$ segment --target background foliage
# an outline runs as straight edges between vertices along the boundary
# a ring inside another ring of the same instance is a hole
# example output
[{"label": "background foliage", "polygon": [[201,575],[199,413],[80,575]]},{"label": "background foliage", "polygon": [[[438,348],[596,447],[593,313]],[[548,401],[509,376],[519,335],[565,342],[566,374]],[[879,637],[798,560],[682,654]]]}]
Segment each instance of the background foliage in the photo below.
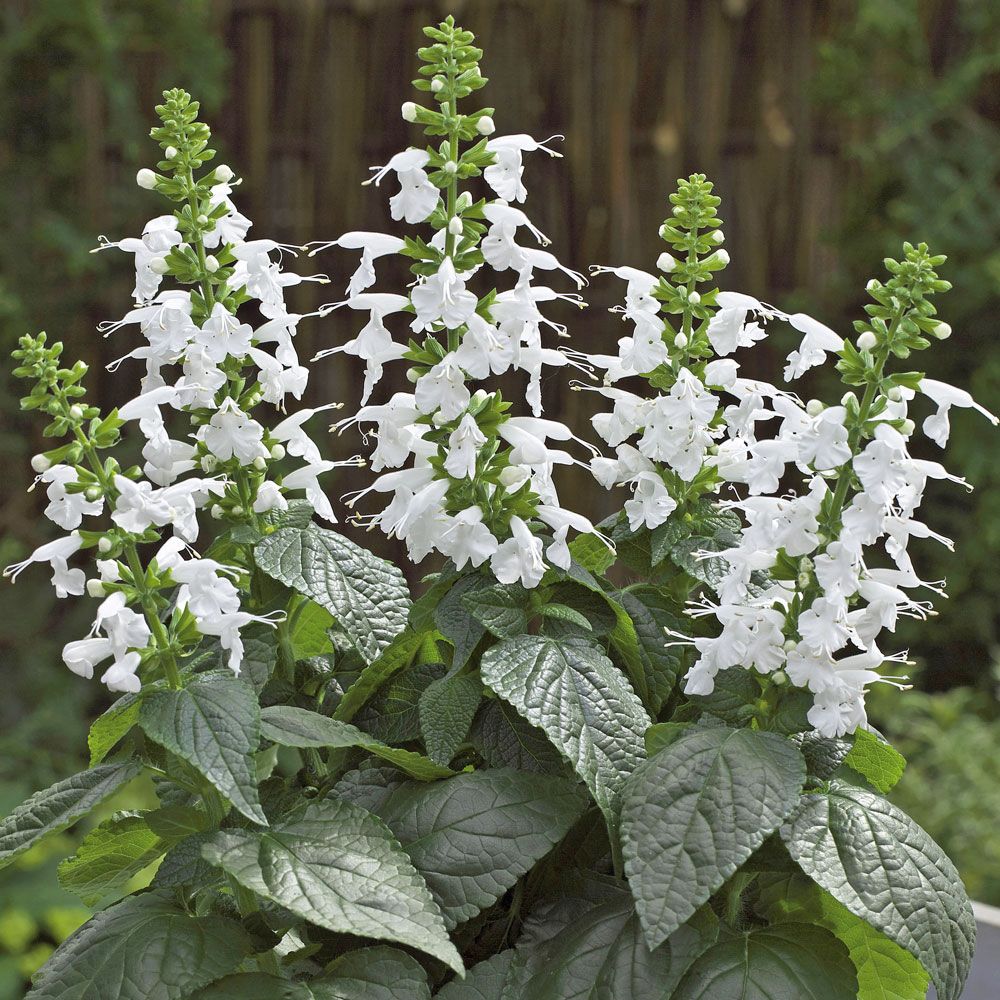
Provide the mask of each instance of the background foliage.
[{"label": "background foliage", "polygon": [[[945,317],[955,329],[946,371],[929,373],[969,388],[984,405],[1000,412],[1000,350],[992,329],[1000,282],[1000,7],[984,0],[852,0],[830,5],[783,0],[536,0],[452,3],[485,44],[500,128],[566,135],[567,181],[544,169],[532,192],[533,212],[571,267],[649,260],[655,235],[647,221],[681,174],[702,169],[715,179],[727,213],[733,287],[811,312],[842,331],[857,313],[865,280],[904,238],[924,240],[950,257],[945,274],[955,285]],[[405,96],[417,27],[450,5],[389,0],[303,0],[294,4],[240,0],[8,0],[0,14],[0,212],[8,237],[0,242],[0,343],[6,356],[19,334],[45,328],[94,366],[90,384],[100,406],[118,402],[114,380],[100,368],[125,350],[94,333],[97,321],[116,315],[131,286],[127,268],[111,254],[89,255],[98,233],[133,235],[145,220],[132,177],[143,159],[154,96],[165,86],[182,85],[196,94],[215,122],[223,155],[248,179],[240,198],[263,232],[298,242],[383,223],[376,199],[361,199],[360,179],[407,141],[406,125],[383,114]],[[957,860],[974,896],[1000,903],[997,776],[990,762],[1000,729],[989,663],[998,633],[1000,486],[996,444],[971,417],[956,417],[952,464],[979,487],[970,497],[943,493],[927,520],[950,525],[960,557],[924,547],[922,569],[931,580],[948,575],[951,598],[932,627],[907,636],[928,692],[965,684],[949,693],[886,697],[879,722],[912,761],[895,796]],[[5,696],[0,711],[0,807],[70,771],[101,693],[62,669],[57,650],[84,628],[64,616],[41,573],[1,594],[0,649]],[[43,898],[33,885],[49,884],[55,856],[24,866],[0,884],[0,992],[31,966],[73,923],[50,916],[72,900]],[[0,487],[0,565],[43,541],[27,461],[39,442],[17,411],[6,371],[0,374],[0,459],[9,470]],[[572,327],[582,349],[594,350],[619,336],[596,289],[593,308]],[[345,365],[315,369],[314,401],[354,398],[354,373]],[[551,406],[583,427],[582,394],[562,393]],[[346,339],[347,329],[332,319],[315,326],[326,345]],[[331,441],[331,456],[356,450],[355,440]],[[607,513],[611,500],[594,491],[593,515]],[[295,303],[303,311],[321,301],[308,288]]]}]

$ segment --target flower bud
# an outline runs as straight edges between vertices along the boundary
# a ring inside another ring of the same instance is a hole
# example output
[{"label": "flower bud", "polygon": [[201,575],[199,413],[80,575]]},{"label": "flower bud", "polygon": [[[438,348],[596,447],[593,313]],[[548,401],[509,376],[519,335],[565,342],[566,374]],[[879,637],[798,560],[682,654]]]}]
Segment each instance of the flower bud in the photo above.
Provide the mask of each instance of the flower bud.
[{"label": "flower bud", "polygon": [[661,239],[666,239],[669,232],[669,227],[665,221],[659,228],[658,233]]},{"label": "flower bud", "polygon": [[226,183],[233,179],[234,173],[230,167],[224,163],[215,168],[214,177],[217,182]]},{"label": "flower bud", "polygon": [[902,389],[898,386],[894,386],[889,389],[886,395],[891,402],[898,402],[902,401],[903,397]]},{"label": "flower bud", "polygon": [[669,273],[673,271],[677,263],[676,259],[669,253],[664,250],[657,259],[656,264],[659,269],[665,273]]},{"label": "flower bud", "polygon": [[417,121],[417,105],[411,101],[405,101],[401,107],[401,115],[403,119],[408,122],[413,123]]},{"label": "flower bud", "polygon": [[170,160],[174,159],[178,155],[178,151],[176,147],[172,146],[167,146],[164,151],[164,155],[166,159]]},{"label": "flower bud", "polygon": [[771,682],[777,686],[782,686],[788,682],[787,674],[781,670],[777,670],[771,676]]},{"label": "flower bud", "polygon": [[409,382],[415,384],[422,374],[421,370],[415,367],[412,367],[406,370],[406,377]]},{"label": "flower bud", "polygon": [[457,216],[453,216],[448,223],[448,230],[451,235],[460,236],[464,233],[464,227],[461,218]]},{"label": "flower bud", "polygon": [[149,265],[151,271],[156,274],[161,275],[166,275],[169,271],[169,265],[167,262],[165,257],[155,257],[150,260]]},{"label": "flower bud", "polygon": [[672,214],[678,217],[684,214],[685,210],[683,206],[677,204],[672,210]]},{"label": "flower bud", "polygon": [[106,592],[103,583],[100,579],[95,578],[87,581],[86,588],[88,596],[95,598],[105,598]]},{"label": "flower bud", "polygon": [[863,331],[857,339],[857,346],[859,350],[866,351],[870,351],[876,346],[877,342],[875,335],[872,331]]},{"label": "flower bud", "polygon": [[103,536],[99,539],[97,548],[100,553],[105,554],[111,551],[112,547],[112,540],[106,536]]},{"label": "flower bud", "polygon": [[272,459],[276,461],[283,459],[286,454],[286,448],[280,443],[272,446],[270,453]]},{"label": "flower bud", "polygon": [[915,422],[911,419],[908,418],[903,420],[899,426],[900,433],[905,437],[912,435],[915,429]]},{"label": "flower bud", "polygon": [[819,399],[811,399],[807,402],[806,409],[807,414],[814,417],[822,413],[825,408],[824,404]]},{"label": "flower bud", "polygon": [[673,342],[676,347],[684,349],[688,344],[688,337],[682,332],[677,332]]},{"label": "flower bud", "polygon": [[807,573],[799,573],[797,577],[797,585],[799,589],[803,590],[807,588],[811,581],[811,576]]},{"label": "flower bud", "polygon": [[148,168],[141,168],[136,175],[136,182],[139,187],[148,190],[153,190],[156,188],[159,178],[157,174],[152,170]]},{"label": "flower bud", "polygon": [[731,260],[730,254],[723,248],[721,248],[713,254],[713,259],[718,261],[724,266],[729,264]]},{"label": "flower bud", "polygon": [[217,272],[219,269],[220,265],[217,259],[214,255],[207,255],[205,262],[205,269],[211,274]]},{"label": "flower bud", "polygon": [[882,287],[880,282],[877,279],[873,278],[867,282],[866,286],[866,290],[870,295],[877,291]]},{"label": "flower bud", "polygon": [[470,403],[480,405],[486,401],[489,395],[489,394],[484,388],[478,388],[472,395]]},{"label": "flower bud", "polygon": [[201,458],[200,463],[202,470],[208,473],[214,472],[218,466],[218,460],[216,456],[212,454],[206,454]]},{"label": "flower bud", "polygon": [[103,494],[101,488],[96,485],[92,485],[85,490],[85,496],[88,501],[95,502],[101,498]]},{"label": "flower bud", "polygon": [[211,507],[210,514],[213,519],[221,519],[224,513],[223,508],[219,504],[215,504]]},{"label": "flower bud", "polygon": [[467,210],[473,205],[473,200],[469,191],[463,191],[458,197],[456,203],[456,211],[463,212]]},{"label": "flower bud", "polygon": [[951,336],[952,330],[951,326],[947,323],[943,322],[939,322],[933,330],[933,336],[937,339],[944,340]]},{"label": "flower bud", "polygon": [[797,644],[795,640],[791,639],[787,639],[783,645],[784,652],[790,652],[795,649]]},{"label": "flower bud", "polygon": [[209,221],[209,218],[206,214],[202,213],[197,216],[196,221],[198,225],[203,227],[208,225]]},{"label": "flower bud", "polygon": [[692,291],[688,296],[688,300],[691,305],[696,305],[700,304],[701,298],[700,294],[696,291]]},{"label": "flower bud", "polygon": [[526,471],[521,466],[511,465],[502,470],[499,477],[500,483],[507,489],[516,488],[526,480],[528,475]]},{"label": "flower bud", "polygon": [[52,462],[43,454],[40,453],[33,456],[31,460],[31,467],[35,472],[40,474],[51,468]]},{"label": "flower bud", "polygon": [[442,411],[438,410],[432,415],[432,421],[435,426],[439,428],[447,424],[449,420]]},{"label": "flower bud", "polygon": [[715,245],[721,245],[724,241],[725,237],[723,231],[718,229],[707,235],[708,237]]},{"label": "flower bud", "polygon": [[449,160],[444,163],[442,168],[445,173],[451,175],[455,175],[458,169],[458,165],[455,161]]},{"label": "flower bud", "polygon": [[486,136],[492,135],[496,129],[495,123],[492,117],[488,116],[482,116],[477,121],[476,127],[479,134]]},{"label": "flower bud", "polygon": [[73,404],[70,408],[70,417],[75,420],[82,420],[84,416],[84,408],[79,404]]},{"label": "flower bud", "polygon": [[244,513],[244,508],[240,505],[235,505],[231,511],[232,515],[236,517],[241,517]]},{"label": "flower bud", "polygon": [[431,80],[430,87],[432,93],[437,94],[441,92],[444,88],[445,84],[444,80],[439,77],[436,77]]}]

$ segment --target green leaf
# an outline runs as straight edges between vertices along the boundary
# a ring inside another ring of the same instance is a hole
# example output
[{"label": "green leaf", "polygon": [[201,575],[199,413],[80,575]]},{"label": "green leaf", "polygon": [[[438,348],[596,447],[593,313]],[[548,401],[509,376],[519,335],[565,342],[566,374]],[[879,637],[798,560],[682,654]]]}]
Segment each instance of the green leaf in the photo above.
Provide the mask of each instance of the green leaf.
[{"label": "green leaf", "polygon": [[35,793],[0,823],[0,869],[6,867],[17,857],[45,837],[63,830],[91,811],[95,807],[140,773],[142,765],[134,760],[121,763],[101,765],[60,781],[46,789]]},{"label": "green leaf", "polygon": [[347,690],[334,709],[333,718],[343,721],[350,721],[384,684],[400,671],[409,666],[424,640],[426,634],[406,630],[396,637],[380,656],[365,667],[358,678]]},{"label": "green leaf", "polygon": [[522,634],[526,631],[528,623],[527,609],[531,593],[519,585],[496,585],[480,589],[475,589],[462,596],[462,603],[472,616],[494,635],[501,638],[507,638]]},{"label": "green leaf", "polygon": [[673,995],[673,1000],[790,1000],[857,1000],[857,977],[846,947],[837,937],[823,927],[799,923],[789,923],[723,937],[697,959]]},{"label": "green leaf", "polygon": [[518,715],[512,706],[502,700],[494,698],[487,701],[475,718],[471,734],[473,743],[488,765],[495,768],[507,767],[540,773],[559,774],[568,770],[561,756],[547,737],[544,731],[532,725]]},{"label": "green leaf", "polygon": [[410,605],[409,593],[402,573],[395,567],[333,531],[312,524],[304,528],[281,528],[260,542],[254,550],[257,565],[264,573],[307,596],[330,612],[367,663],[373,661],[404,628]]},{"label": "green leaf", "polygon": [[202,846],[203,855],[253,892],[328,930],[405,944],[432,955],[458,971],[463,971],[462,959],[448,938],[443,919],[423,880],[384,823],[357,805],[328,797],[310,801],[267,830],[247,831],[228,830],[215,834]]},{"label": "green leaf", "polygon": [[93,917],[59,947],[37,975],[26,1000],[164,1000],[180,1000],[202,986],[234,970],[253,949],[253,942],[237,922],[218,916],[191,916],[162,893],[148,893],[129,897]]},{"label": "green leaf", "polygon": [[436,1000],[506,1000],[513,997],[509,990],[516,979],[518,968],[514,949],[510,948],[495,955],[469,969],[464,979],[455,979],[443,986],[435,995]]},{"label": "green leaf", "polygon": [[486,633],[485,627],[466,607],[464,598],[490,587],[490,580],[477,573],[460,577],[440,600],[433,612],[434,624],[440,632],[454,647],[451,669],[459,669],[467,663],[473,652]]},{"label": "green leaf", "polygon": [[650,947],[656,947],[679,927],[735,872],[780,824],[794,807],[806,776],[802,754],[787,740],[774,734],[718,727],[684,734],[637,769],[627,784],[622,806],[621,828],[626,871]]},{"label": "green leaf", "polygon": [[252,623],[241,632],[244,646],[244,653],[240,673],[241,679],[247,680],[258,694],[263,690],[274,671],[278,656],[278,641],[276,629],[266,624]]},{"label": "green leaf", "polygon": [[831,931],[847,946],[858,976],[858,997],[885,1000],[926,1000],[929,980],[928,974],[914,957],[865,921],[855,916],[826,892],[800,874],[788,876],[762,876],[757,907],[772,924],[787,921],[819,924]]},{"label": "green leaf", "polygon": [[664,722],[655,724],[648,729],[645,735],[645,744],[648,756],[652,757],[661,750],[672,744],[683,735],[691,730],[691,723]]},{"label": "green leaf", "polygon": [[131,879],[164,853],[167,845],[150,828],[142,815],[127,815],[107,820],[88,833],[79,846],[75,855],[59,864],[58,876],[61,886],[77,895],[91,909],[117,900],[124,894]]},{"label": "green leaf", "polygon": [[483,685],[475,675],[444,676],[433,681],[424,690],[419,699],[420,728],[429,757],[440,765],[447,765],[466,738],[480,703]]},{"label": "green leaf", "polygon": [[[604,900],[587,901],[563,898],[536,916],[537,930],[529,924],[525,929],[526,941],[517,948],[526,967],[517,996],[532,1000],[624,1000],[631,997],[646,1000],[668,1000],[692,962],[717,938],[717,922],[711,911],[704,910],[653,951],[647,947],[631,896],[616,886],[607,887]],[[562,928],[553,933],[553,926]]]},{"label": "green leaf", "polygon": [[542,616],[575,625],[587,632],[593,632],[593,627],[588,619],[579,611],[564,604],[557,603],[544,605],[541,609]]},{"label": "green leaf", "polygon": [[837,771],[852,746],[848,740],[823,737],[818,733],[813,731],[799,734],[793,737],[793,741],[800,749],[806,761],[808,773],[822,780],[828,779]]},{"label": "green leaf", "polygon": [[862,776],[878,791],[885,795],[902,777],[906,764],[905,758],[888,743],[878,737],[871,731],[859,728],[855,733],[853,745],[844,759],[845,763]]},{"label": "green leaf", "polygon": [[259,972],[239,973],[225,977],[186,998],[186,1000],[314,1000],[315,996],[305,983],[296,982]]},{"label": "green leaf", "polygon": [[332,651],[333,647],[328,631],[333,624],[333,617],[328,610],[313,602],[308,602],[295,611],[293,623],[289,634],[295,658],[299,660],[323,655]]},{"label": "green leaf", "polygon": [[283,746],[303,748],[357,748],[388,761],[418,780],[429,782],[455,773],[416,752],[387,746],[351,724],[332,719],[302,708],[278,705],[265,708],[261,714],[261,731],[264,738]]},{"label": "green leaf", "polygon": [[540,727],[587,784],[599,807],[613,823],[617,817],[617,802],[626,778],[645,756],[643,736],[651,721],[625,677],[601,651],[583,640],[570,639],[558,641],[539,636],[524,636],[492,646],[481,658],[482,679],[531,723]]},{"label": "green leaf", "polygon": [[975,921],[958,872],[939,846],[906,814],[876,794],[835,780],[827,793],[807,794],[780,833],[792,857],[806,874],[854,914],[863,919],[913,955],[930,974],[941,1000],[954,1000],[959,996],[969,970],[975,939]]},{"label": "green leaf", "polygon": [[142,699],[141,693],[127,693],[117,700],[101,715],[93,723],[88,734],[88,745],[90,752],[90,767],[102,762],[110,751],[128,732],[137,722]]},{"label": "green leaf", "polygon": [[402,743],[420,738],[421,731],[419,712],[419,702],[424,692],[434,681],[443,678],[446,668],[440,663],[410,664],[381,687],[355,717],[356,722],[377,738],[388,743]]},{"label": "green leaf", "polygon": [[174,840],[207,830],[210,824],[210,820],[206,812],[189,806],[173,805],[163,807],[143,814],[143,818],[148,827],[162,839]]},{"label": "green leaf", "polygon": [[260,736],[260,717],[257,699],[251,687],[226,670],[196,676],[184,689],[153,691],[143,703],[139,721],[143,730],[152,740],[189,763],[242,813],[255,822],[267,826],[267,819],[260,807],[252,757],[258,748]]},{"label": "green leaf", "polygon": [[578,785],[566,779],[510,770],[487,770],[465,773],[431,785],[405,784],[397,787],[374,808],[395,835],[425,879],[443,913],[447,927],[453,928],[494,903],[559,842],[585,810],[588,800]]},{"label": "green leaf", "polygon": [[707,695],[692,695],[688,700],[710,714],[730,724],[737,725],[744,723],[753,712],[753,706],[760,696],[761,688],[750,670],[740,667],[733,667],[717,673],[713,691]]},{"label": "green leaf", "polygon": [[589,572],[599,575],[604,573],[615,561],[615,553],[602,541],[595,534],[589,533],[577,536],[569,545],[570,552],[573,560]]},{"label": "green leaf", "polygon": [[664,629],[680,631],[682,624],[671,601],[652,587],[643,587],[621,592],[616,597],[632,621],[637,638],[639,662],[645,678],[645,686],[648,693],[647,704],[653,714],[658,713],[672,692],[684,665],[684,657],[680,647],[666,645],[671,641]]}]

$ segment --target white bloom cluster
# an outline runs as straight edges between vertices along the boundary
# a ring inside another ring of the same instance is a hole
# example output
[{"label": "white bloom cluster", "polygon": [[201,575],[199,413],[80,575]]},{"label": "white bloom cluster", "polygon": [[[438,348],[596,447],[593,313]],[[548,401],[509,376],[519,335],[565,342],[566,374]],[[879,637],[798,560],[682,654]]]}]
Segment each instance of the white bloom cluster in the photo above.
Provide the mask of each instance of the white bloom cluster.
[{"label": "white bloom cluster", "polygon": [[[457,101],[482,85],[471,34],[447,24],[427,31],[436,44],[420,52],[427,63],[416,86],[432,92],[441,106],[440,112],[406,102],[403,118],[424,124],[429,134],[446,136],[440,148],[410,148],[397,154],[370,179],[376,185],[393,173],[400,188],[389,200],[393,220],[428,224],[434,232],[428,240],[357,231],[313,248],[313,253],[331,246],[361,251],[361,261],[347,284],[346,299],[326,307],[355,309],[367,318],[363,330],[346,344],[318,353],[317,358],[342,352],[364,359],[366,371],[361,410],[335,426],[374,425],[372,468],[383,475],[348,500],[351,505],[371,493],[389,495],[389,504],[366,520],[403,541],[414,562],[437,550],[458,566],[489,564],[498,581],[536,587],[549,564],[569,567],[568,531],[593,532],[590,521],[561,506],[552,477],[555,467],[580,461],[559,444],[578,440],[563,423],[542,418],[541,381],[544,367],[582,366],[580,355],[566,348],[543,346],[543,328],[565,337],[565,327],[543,316],[541,304],[559,300],[582,306],[580,296],[533,283],[537,272],[562,271],[580,288],[586,279],[561,265],[551,252],[518,242],[523,231],[544,247],[549,241],[516,204],[525,200],[522,154],[540,150],[558,157],[551,147],[526,135],[491,137],[495,127],[487,109],[468,115],[458,114]],[[405,295],[369,291],[376,281],[375,261],[391,253],[409,257],[417,279]],[[524,374],[532,416],[511,415],[499,393],[473,384],[509,372]],[[414,390],[373,405],[368,403],[388,361],[407,360]],[[510,273],[509,288],[478,294],[472,290],[473,278],[483,279],[491,273]],[[459,182],[481,174],[496,198],[475,201]],[[386,323],[396,315],[409,319],[410,342],[396,341]]]},{"label": "white bloom cluster", "polygon": [[[692,640],[699,656],[686,677],[686,694],[710,694],[719,671],[737,666],[788,679],[814,695],[808,721],[825,736],[841,735],[865,724],[864,694],[870,683],[901,681],[878,670],[886,662],[906,662],[906,652],[885,656],[878,646],[882,632],[893,632],[900,617],[927,617],[931,603],[908,595],[914,588],[941,594],[943,584],[921,581],[906,549],[911,538],[932,538],[950,547],[952,542],[915,518],[929,479],[946,479],[969,486],[938,463],[912,456],[909,443],[916,428],[907,411],[918,392],[937,407],[923,422],[924,433],[941,447],[947,442],[949,409],[971,406],[998,423],[965,392],[915,373],[888,373],[888,357],[904,357],[950,331],[935,318],[929,296],[947,287],[932,270],[941,260],[908,245],[904,262],[890,262],[891,280],[870,283],[869,321],[860,324],[856,347],[808,315],[790,315],[739,293],[695,290],[718,269],[720,234],[711,185],[695,174],[674,197],[674,216],[660,232],[688,256],[661,255],[660,264],[672,280],[630,268],[606,268],[628,282],[622,317],[633,324],[633,334],[619,341],[619,355],[590,358],[607,373],[600,393],[613,402],[612,410],[595,416],[594,427],[616,451],[615,459],[595,458],[591,467],[603,486],[630,485],[634,497],[625,504],[630,530],[654,529],[703,494],[716,493],[728,482],[740,497],[719,506],[742,515],[738,543],[721,552],[704,553],[728,567],[715,587],[719,603],[701,600],[691,614],[715,616],[720,634]],[[771,320],[783,320],[803,335],[783,374],[789,382],[834,354],[847,384],[864,387],[863,397],[848,392],[837,406],[808,401],[765,382],[740,377],[732,352],[763,340]],[[639,375],[663,391],[652,398],[619,388],[616,382]]]},{"label": "white bloom cluster", "polygon": [[[172,91],[158,110],[165,126],[152,132],[167,152],[160,167],[173,177],[140,171],[140,186],[151,187],[184,204],[178,212],[151,220],[141,238],[101,243],[135,255],[135,306],[121,320],[100,325],[105,335],[136,327],[143,342],[108,368],[114,371],[127,358],[145,361],[140,392],[102,421],[83,422],[97,413],[70,401],[78,393],[57,381],[47,407],[75,437],[70,446],[37,456],[33,463],[50,501],[45,515],[71,535],[46,545],[6,571],[13,579],[29,563],[49,561],[58,595],[104,595],[89,638],[66,645],[63,659],[74,672],[89,678],[99,662],[113,661],[101,678],[113,690],[138,691],[140,663],[154,657],[173,666],[173,649],[203,636],[217,636],[233,672],[238,672],[244,653],[239,631],[250,621],[273,621],[242,609],[238,581],[242,570],[200,556],[193,547],[200,535],[198,515],[206,506],[217,520],[254,524],[259,515],[288,508],[287,494],[302,493],[321,518],[336,520],[317,478],[336,464],[325,460],[302,426],[317,411],[304,408],[268,427],[253,414],[258,404],[268,404],[284,414],[288,398],[301,399],[309,374],[297,357],[293,339],[302,316],[286,310],[283,289],[303,281],[326,281],[324,276],[301,277],[281,270],[281,255],[294,250],[267,239],[246,239],[251,223],[232,203],[233,172],[219,166],[198,181],[193,177],[209,131],[193,118],[198,108],[183,91]],[[135,422],[144,440],[142,469],[122,470],[112,458],[102,463],[97,451],[116,442],[119,428]],[[98,549],[98,577],[87,584],[82,569],[69,569],[66,559],[85,545]],[[173,537],[162,543],[148,567],[139,560],[137,545],[154,541],[169,527]],[[169,634],[161,619],[158,592],[177,589]],[[238,305],[252,299],[265,321],[255,328],[235,315]],[[284,477],[268,478],[269,464],[288,455],[301,463]],[[174,438],[169,428],[171,411],[184,412],[189,433]],[[80,529],[84,521],[106,512],[114,526],[106,531]],[[160,289],[165,275],[177,277],[187,288]],[[33,358],[41,364],[45,349],[35,344]]]}]

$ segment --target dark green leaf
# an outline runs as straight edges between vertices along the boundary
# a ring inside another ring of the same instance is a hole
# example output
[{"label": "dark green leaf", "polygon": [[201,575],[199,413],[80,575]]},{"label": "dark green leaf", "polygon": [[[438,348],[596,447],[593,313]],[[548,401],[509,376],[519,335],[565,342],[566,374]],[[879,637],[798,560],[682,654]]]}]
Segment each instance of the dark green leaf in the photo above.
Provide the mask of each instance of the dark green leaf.
[{"label": "dark green leaf", "polygon": [[247,680],[258,694],[262,691],[273,673],[278,655],[278,642],[275,628],[262,623],[252,623],[242,631],[244,651],[240,674],[241,678]]},{"label": "dark green leaf", "polygon": [[857,977],[846,946],[825,928],[803,923],[788,923],[735,935],[726,935],[697,959],[673,995],[672,1000],[817,1000],[857,1000]]},{"label": "dark green leaf", "polygon": [[650,947],[656,947],[689,918],[777,828],[795,805],[805,777],[805,763],[799,751],[787,740],[770,733],[720,727],[686,733],[641,766],[627,783],[622,805],[621,827],[626,871]]},{"label": "dark green leaf", "polygon": [[418,753],[385,745],[349,723],[341,722],[302,708],[278,705],[266,708],[261,712],[263,738],[280,745],[301,748],[357,748],[388,761],[418,780],[429,781],[448,776],[453,772]]},{"label": "dark green leaf", "polygon": [[343,800],[329,798],[310,801],[268,830],[219,832],[202,845],[203,856],[252,891],[273,901],[314,924],[336,932],[393,941],[425,951],[461,972],[462,960],[448,938],[443,919],[422,878],[383,822],[357,805]]},{"label": "dark green leaf", "polygon": [[131,879],[163,854],[167,846],[156,833],[151,830],[142,815],[125,815],[107,820],[88,833],[80,844],[75,855],[60,864],[58,870],[60,884],[80,898],[88,907],[96,908],[118,899],[124,894]]},{"label": "dark green leaf", "polygon": [[349,952],[337,958],[328,968],[326,975],[307,984],[314,1000],[430,1000],[431,996],[425,972],[417,961],[400,950],[385,946],[377,946]]},{"label": "dark green leaf", "polygon": [[308,602],[300,609],[296,610],[290,633],[290,638],[296,659],[306,659],[331,652],[333,648],[332,642],[328,633],[333,624],[333,617],[327,609],[313,602]]},{"label": "dark green leaf", "polygon": [[509,770],[491,770],[466,773],[429,785],[409,784],[398,786],[376,808],[377,814],[386,822],[425,879],[443,913],[446,925],[451,929],[494,903],[565,835],[586,808],[587,800],[580,786],[566,779]]},{"label": "dark green leaf", "polygon": [[497,585],[479,589],[474,589],[462,596],[462,603],[471,615],[495,636],[506,639],[526,632],[528,621],[527,609],[531,593],[515,583],[515,585]]},{"label": "dark green leaf", "polygon": [[471,738],[478,751],[492,768],[507,767],[540,773],[564,773],[568,767],[543,730],[532,725],[518,715],[512,706],[499,699],[490,699],[481,709],[474,720]]},{"label": "dark green leaf", "polygon": [[808,773],[822,780],[828,779],[837,771],[851,747],[849,740],[827,738],[813,731],[799,734],[792,739],[799,747],[806,761]]},{"label": "dark green leaf", "polygon": [[484,625],[466,608],[464,597],[490,587],[490,580],[479,574],[470,574],[459,578],[440,600],[433,613],[434,623],[443,636],[453,645],[454,653],[451,667],[458,670],[465,665],[486,632]]},{"label": "dark green leaf", "polygon": [[615,562],[615,553],[602,541],[596,535],[590,533],[577,536],[569,546],[572,559],[590,572],[596,574],[602,574]]},{"label": "dark green leaf", "polygon": [[96,915],[59,947],[37,976],[26,1000],[177,1000],[235,969],[253,947],[251,939],[237,922],[218,916],[193,917],[158,892],[129,897]]},{"label": "dark green leaf", "polygon": [[645,743],[648,756],[652,756],[673,743],[691,729],[691,724],[685,723],[666,722],[655,724],[648,729],[645,735]]},{"label": "dark green leaf", "polygon": [[404,628],[410,605],[408,590],[401,572],[395,567],[333,531],[311,524],[304,528],[280,528],[255,547],[255,557],[258,567],[265,573],[313,600],[330,612],[367,662],[374,660]]},{"label": "dark green leaf", "polygon": [[664,630],[679,631],[683,624],[670,600],[651,586],[620,592],[616,597],[632,621],[637,636],[639,661],[645,678],[645,686],[648,693],[647,705],[654,714],[658,713],[672,692],[684,665],[682,647],[667,644],[674,641]]},{"label": "dark green leaf", "polygon": [[425,688],[419,699],[419,714],[421,731],[428,756],[440,765],[447,765],[466,738],[480,703],[482,692],[482,685],[477,676],[468,675],[448,676],[435,680]]},{"label": "dark green leaf", "polygon": [[517,975],[515,949],[508,949],[470,968],[464,979],[455,979],[441,988],[435,996],[437,1000],[507,1000],[513,996],[508,992]]},{"label": "dark green leaf", "polygon": [[905,758],[888,743],[868,730],[858,729],[855,734],[853,745],[845,758],[845,763],[862,776],[878,791],[885,794],[897,783],[902,776],[906,763]]},{"label": "dark green leaf", "polygon": [[121,697],[92,723],[88,736],[88,745],[90,752],[90,766],[93,767],[103,761],[109,752],[128,732],[137,723],[142,697],[137,693],[128,693]]},{"label": "dark green leaf", "polygon": [[827,793],[806,795],[780,833],[791,855],[808,876],[857,916],[865,920],[918,959],[930,974],[941,1000],[956,1000],[968,974],[975,938],[975,921],[958,872],[937,844],[907,815],[874,793],[835,780]]},{"label": "dark green leaf", "polygon": [[430,684],[439,679],[445,674],[445,667],[439,663],[412,664],[400,671],[378,690],[362,709],[355,716],[357,723],[379,739],[389,743],[400,743],[418,739],[421,734],[419,707],[421,697]]},{"label": "dark green leaf", "polygon": [[18,807],[0,823],[0,869],[5,867],[21,854],[46,836],[63,830],[91,811],[95,807],[140,773],[141,765],[133,760],[121,763],[101,765],[60,781],[46,789],[36,793]]},{"label": "dark green leaf", "polygon": [[542,636],[524,636],[492,646],[483,656],[480,669],[484,681],[518,710],[529,722],[540,727],[587,784],[598,805],[613,823],[617,818],[617,801],[626,778],[645,756],[643,736],[651,721],[624,676],[600,650],[581,640],[556,641]]},{"label": "dark green leaf", "polygon": [[267,820],[260,806],[252,756],[258,749],[260,737],[260,715],[256,696],[250,686],[225,670],[197,676],[183,689],[152,692],[143,703],[140,715],[140,725],[151,739],[189,763],[242,813],[255,822],[266,825]]},{"label": "dark green leaf", "polygon": [[707,712],[733,725],[742,724],[752,714],[754,704],[760,696],[761,689],[752,672],[742,667],[734,667],[719,672],[716,676],[714,689],[709,695],[690,695],[690,701]]},{"label": "dark green leaf", "polygon": [[373,696],[378,690],[400,671],[409,666],[424,640],[424,634],[407,630],[396,637],[380,656],[365,667],[356,681],[350,685],[334,710],[333,717],[342,721],[350,721]]}]

